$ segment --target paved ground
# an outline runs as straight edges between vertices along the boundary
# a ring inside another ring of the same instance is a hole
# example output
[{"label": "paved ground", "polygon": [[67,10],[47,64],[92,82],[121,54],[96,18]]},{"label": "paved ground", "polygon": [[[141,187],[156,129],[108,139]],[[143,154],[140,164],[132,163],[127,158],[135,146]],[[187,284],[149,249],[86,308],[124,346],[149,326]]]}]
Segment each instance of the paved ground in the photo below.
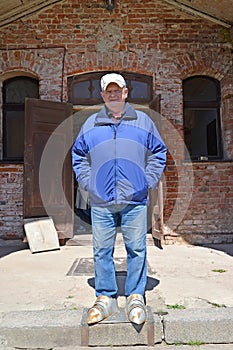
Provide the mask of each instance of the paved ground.
[{"label": "paved ground", "polygon": [[[193,346],[185,345],[181,346],[177,345],[168,347],[166,344],[162,344],[164,345],[156,345],[152,347],[138,346],[135,349],[135,345],[134,347],[128,347],[127,346],[127,350],[231,350],[233,349],[233,345],[231,344],[223,344],[213,345],[213,344],[197,346]],[[55,348],[52,350],[90,350],[90,347],[84,347],[76,348],[78,347],[73,348],[69,347],[70,348]],[[124,347],[101,347],[99,348],[95,348],[95,350],[110,350],[114,349],[119,350],[125,350],[126,348]]]},{"label": "paved ground", "polygon": [[[222,344],[214,345],[208,344],[210,345],[192,346],[185,345],[181,346],[176,345],[174,346],[169,346],[169,347],[165,344],[161,345],[156,345],[152,347],[139,346],[127,347],[127,350],[231,350],[233,349],[233,345],[231,344]],[[88,347],[78,347],[74,346],[76,347],[64,347],[54,348],[51,350],[91,350],[89,349],[98,350],[126,350],[126,347],[115,347],[111,346],[107,347],[96,347],[92,348]],[[15,350],[15,348],[7,348],[3,350]],[[29,350],[33,350],[31,349],[26,349]],[[40,350],[42,349],[37,349]]]},{"label": "paved ground", "polygon": [[[176,324],[178,331],[180,326],[178,317],[173,318],[174,312],[186,312],[187,317],[199,319],[199,310],[209,316],[219,314],[223,319],[227,314],[227,321],[230,326],[229,318],[233,320],[233,264],[233,245],[216,245],[209,247],[203,247],[187,245],[174,245],[164,246],[162,251],[148,243],[148,261],[149,269],[146,295],[147,303],[154,315],[160,315],[168,312],[167,327],[171,324]],[[92,249],[90,236],[80,236],[80,246],[62,246],[59,250],[32,254],[28,247],[20,242],[5,242],[0,240],[0,270],[1,278],[0,301],[0,326],[12,312],[67,311],[80,313],[80,320],[83,308],[89,308],[95,299],[93,274],[90,267],[89,272],[84,271],[84,275],[73,276],[68,274],[81,259],[92,261]],[[124,307],[125,301],[123,288],[125,277],[121,272],[118,276],[119,292],[119,306]],[[120,261],[125,259],[125,251],[119,234],[114,257]],[[233,344],[198,347],[199,350],[233,350]],[[180,347],[176,345],[175,350],[188,350],[192,347]],[[154,350],[166,349],[165,345],[158,345]],[[176,330],[171,330],[172,334],[170,339],[172,344]],[[0,349],[6,349],[1,344],[1,333],[0,336]],[[69,349],[80,349],[77,346]],[[181,328],[183,321],[181,317]],[[169,349],[173,349],[170,344]]]},{"label": "paved ground", "polygon": [[[127,347],[127,350],[231,350],[233,349],[233,345],[231,344],[222,344],[214,345],[208,344],[210,345],[192,346],[185,345],[181,346],[176,345],[174,346],[169,346],[169,347],[165,344],[161,345],[156,345],[152,347],[139,346]],[[98,350],[126,350],[126,347],[115,347],[111,346],[107,347],[94,347],[94,348],[79,346],[81,347],[74,346],[76,347],[58,347],[51,349],[54,350],[91,350],[89,349]],[[15,348],[11,348],[9,347],[4,349],[5,350],[15,350]],[[32,349],[22,349],[25,350],[34,350]],[[42,349],[37,349],[40,350]]]},{"label": "paved ground", "polygon": [[[92,249],[89,236],[84,236],[80,241],[83,246],[63,246],[59,250],[32,254],[26,245],[20,242],[16,245],[8,245],[0,240],[0,271],[1,275],[0,310],[4,312],[23,310],[66,309],[79,306],[89,307],[95,299],[94,288],[94,281],[92,272],[83,276],[66,276],[76,260],[87,258],[92,259]],[[233,307],[233,245],[217,245],[211,248],[187,245],[174,245],[164,246],[162,250],[148,244],[148,257],[149,271],[147,289],[147,304],[156,310],[164,309],[168,304],[170,308],[178,308],[176,304],[188,308],[208,308]],[[116,258],[125,258],[125,251],[120,237],[117,244],[115,254]],[[120,305],[125,302],[123,295],[124,276],[119,276],[118,279],[120,296],[119,301]]]}]

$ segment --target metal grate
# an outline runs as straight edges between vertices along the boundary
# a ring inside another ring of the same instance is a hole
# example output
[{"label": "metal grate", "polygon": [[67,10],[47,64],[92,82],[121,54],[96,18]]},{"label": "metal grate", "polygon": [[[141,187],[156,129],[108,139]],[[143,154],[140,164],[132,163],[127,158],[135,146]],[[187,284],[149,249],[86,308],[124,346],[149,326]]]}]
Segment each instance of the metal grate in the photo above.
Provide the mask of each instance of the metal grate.
[{"label": "metal grate", "polygon": [[[67,274],[69,276],[90,276],[94,275],[94,262],[93,258],[80,258],[82,259],[77,259],[75,260]],[[117,257],[119,258],[114,258],[115,266],[117,274],[120,275],[118,274],[126,275],[127,267],[126,258],[124,257]],[[150,268],[148,261],[147,263],[147,271],[149,275],[153,273],[152,272],[151,267]]]}]

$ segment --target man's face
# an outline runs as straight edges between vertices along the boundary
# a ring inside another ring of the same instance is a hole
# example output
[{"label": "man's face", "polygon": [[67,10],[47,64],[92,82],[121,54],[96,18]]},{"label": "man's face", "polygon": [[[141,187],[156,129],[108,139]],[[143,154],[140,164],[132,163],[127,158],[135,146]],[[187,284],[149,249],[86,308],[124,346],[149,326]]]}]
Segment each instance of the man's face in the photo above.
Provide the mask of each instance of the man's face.
[{"label": "man's face", "polygon": [[125,87],[121,88],[115,83],[110,83],[107,87],[105,91],[101,92],[101,95],[105,103],[110,110],[116,113],[121,112],[124,107],[124,104],[126,99],[128,95],[128,89]]}]

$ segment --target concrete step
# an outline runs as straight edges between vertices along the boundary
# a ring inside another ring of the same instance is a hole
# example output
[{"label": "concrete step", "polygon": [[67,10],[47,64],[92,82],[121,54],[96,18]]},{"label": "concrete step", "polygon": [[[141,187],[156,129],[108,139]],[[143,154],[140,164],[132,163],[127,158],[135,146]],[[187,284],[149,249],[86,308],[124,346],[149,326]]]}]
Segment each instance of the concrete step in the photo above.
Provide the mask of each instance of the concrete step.
[{"label": "concrete step", "polygon": [[[190,344],[197,345],[206,343],[213,344],[229,344],[228,350],[233,350],[233,308],[211,309],[204,309],[170,310],[167,314],[159,315],[151,312],[151,309],[147,306],[148,316],[147,322],[142,326],[133,326],[126,318],[123,307],[118,314],[98,324],[89,327],[86,322],[87,309],[63,310],[51,310],[23,311],[4,313],[0,314],[0,349],[4,350],[8,348],[35,349],[51,349],[72,347],[84,349],[90,347],[111,349],[116,346],[130,349],[130,347],[143,346],[148,350],[151,346],[163,349],[165,344],[169,347],[176,344],[175,350],[179,350],[178,344]],[[217,348],[213,346],[205,349],[213,349],[224,350],[224,347]],[[185,350],[189,348],[186,346]]]},{"label": "concrete step", "polygon": [[82,322],[82,341],[81,345],[90,346],[128,346],[143,345],[152,346],[156,343],[161,343],[163,334],[162,325],[158,316],[156,317],[153,316],[150,308],[147,306],[147,320],[145,324],[141,325],[134,325],[128,321],[124,308],[120,308],[117,314],[102,321],[101,323],[90,326],[87,325],[86,320],[87,308],[84,312]]}]

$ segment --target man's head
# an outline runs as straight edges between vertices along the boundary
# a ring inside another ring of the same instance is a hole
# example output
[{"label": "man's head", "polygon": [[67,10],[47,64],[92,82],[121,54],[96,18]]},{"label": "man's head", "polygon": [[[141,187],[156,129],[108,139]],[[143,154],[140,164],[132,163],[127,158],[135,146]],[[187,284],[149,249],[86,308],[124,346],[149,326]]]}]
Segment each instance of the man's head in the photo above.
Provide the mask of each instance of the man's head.
[{"label": "man's head", "polygon": [[101,78],[101,83],[100,81],[102,91],[101,95],[105,103],[109,109],[115,113],[118,113],[122,111],[124,107],[125,101],[128,95],[128,90],[126,86],[126,83],[124,79],[120,74],[114,73],[110,73],[105,75]]},{"label": "man's head", "polygon": [[101,89],[102,91],[106,91],[106,89],[110,83],[114,83],[116,84],[121,88],[126,87],[126,83],[124,79],[120,74],[114,73],[107,73],[109,74],[105,74],[101,79]]}]

